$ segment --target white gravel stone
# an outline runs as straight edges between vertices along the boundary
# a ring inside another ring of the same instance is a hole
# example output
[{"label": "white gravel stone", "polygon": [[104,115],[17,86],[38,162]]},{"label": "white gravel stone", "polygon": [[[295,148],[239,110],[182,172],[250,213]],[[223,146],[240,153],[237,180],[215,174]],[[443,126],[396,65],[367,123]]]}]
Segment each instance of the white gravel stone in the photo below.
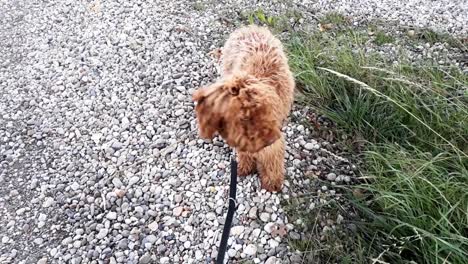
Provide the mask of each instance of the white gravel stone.
[{"label": "white gravel stone", "polygon": [[271,233],[272,232],[274,227],[275,227],[275,223],[271,222],[267,223],[264,227],[264,229],[267,233]]},{"label": "white gravel stone", "polygon": [[251,244],[247,245],[243,250],[243,253],[249,256],[253,256],[256,255],[257,251],[257,247],[255,245]]},{"label": "white gravel stone", "polygon": [[95,238],[102,239],[107,236],[107,235],[109,231],[108,229],[104,228],[102,228],[102,230],[101,228],[96,236],[97,237]]},{"label": "white gravel stone", "polygon": [[173,215],[177,217],[181,215],[183,211],[183,207],[177,207],[173,209]]},{"label": "white gravel stone", "polygon": [[315,144],[311,143],[307,143],[304,147],[305,147],[305,149],[309,150],[313,150],[315,148]]},{"label": "white gravel stone", "polygon": [[130,186],[135,184],[140,180],[138,176],[134,176],[130,178],[128,182],[129,187]]},{"label": "white gravel stone", "polygon": [[106,216],[106,218],[110,220],[114,220],[117,219],[117,213],[115,212],[109,212]]},{"label": "white gravel stone", "polygon": [[265,264],[275,264],[279,263],[276,257],[274,256],[272,256],[268,258],[265,262]]},{"label": "white gravel stone", "polygon": [[4,236],[3,235],[1,242],[3,243],[1,244],[5,244],[8,243],[10,239],[8,238],[10,237]]},{"label": "white gravel stone", "polygon": [[270,219],[270,214],[264,212],[260,214],[260,220],[262,220],[264,222],[268,222]]},{"label": "white gravel stone", "polygon": [[228,256],[232,258],[236,256],[237,252],[235,249],[230,248],[227,253],[228,253]]},{"label": "white gravel stone", "polygon": [[231,232],[230,233],[234,236],[238,236],[244,233],[245,227],[243,226],[236,226],[231,228]]},{"label": "white gravel stone", "polygon": [[212,221],[216,219],[216,217],[215,213],[211,212],[210,212],[206,214],[206,219]]},{"label": "white gravel stone", "polygon": [[248,213],[249,218],[251,219],[255,219],[257,218],[257,214],[258,208],[255,206],[251,208],[250,209]]},{"label": "white gravel stone", "polygon": [[330,173],[326,175],[327,179],[327,180],[331,181],[335,181],[337,176],[336,175],[335,173]]},{"label": "white gravel stone", "polygon": [[184,248],[188,249],[192,246],[191,245],[190,241],[186,241],[185,243],[184,241]]},{"label": "white gravel stone", "polygon": [[158,222],[156,221],[154,221],[148,225],[148,228],[152,231],[156,231],[158,228]]},{"label": "white gravel stone", "polygon": [[46,197],[48,198],[45,198],[44,203],[41,205],[45,208],[47,208],[51,206],[55,203],[54,198],[50,197]]},{"label": "white gravel stone", "polygon": [[58,251],[56,248],[52,248],[50,251],[50,255],[51,257],[55,257]]},{"label": "white gravel stone", "polygon": [[37,264],[47,264],[47,257],[46,257],[39,259],[37,262]]},{"label": "white gravel stone", "polygon": [[270,239],[269,241],[268,239],[268,244],[270,247],[271,248],[275,248],[279,246],[279,242],[274,239]]},{"label": "white gravel stone", "polygon": [[195,258],[196,260],[200,260],[203,259],[203,255],[202,251],[198,250],[196,250],[195,253]]}]

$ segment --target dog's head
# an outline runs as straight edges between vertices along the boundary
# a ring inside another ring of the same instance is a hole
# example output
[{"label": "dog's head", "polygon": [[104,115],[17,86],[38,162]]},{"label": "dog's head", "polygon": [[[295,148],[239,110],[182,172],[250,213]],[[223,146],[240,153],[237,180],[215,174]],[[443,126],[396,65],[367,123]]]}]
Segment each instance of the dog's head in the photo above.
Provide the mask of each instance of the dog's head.
[{"label": "dog's head", "polygon": [[280,125],[274,115],[273,106],[278,103],[276,93],[273,92],[273,88],[253,77],[241,74],[233,76],[197,90],[193,95],[193,100],[197,103],[195,108],[201,137],[212,139],[217,132],[230,146],[236,148],[240,151],[252,152],[256,152],[273,143],[281,137]]}]

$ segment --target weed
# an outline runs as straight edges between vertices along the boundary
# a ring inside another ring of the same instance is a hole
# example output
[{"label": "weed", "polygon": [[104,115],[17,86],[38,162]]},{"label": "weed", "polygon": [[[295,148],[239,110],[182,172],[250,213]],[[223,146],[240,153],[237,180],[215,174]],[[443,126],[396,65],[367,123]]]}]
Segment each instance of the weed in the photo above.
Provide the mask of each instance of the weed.
[{"label": "weed", "polygon": [[249,24],[256,24],[265,25],[271,27],[275,27],[277,20],[277,18],[273,16],[269,16],[265,14],[265,12],[261,9],[259,9],[253,12],[248,15],[248,20]]}]

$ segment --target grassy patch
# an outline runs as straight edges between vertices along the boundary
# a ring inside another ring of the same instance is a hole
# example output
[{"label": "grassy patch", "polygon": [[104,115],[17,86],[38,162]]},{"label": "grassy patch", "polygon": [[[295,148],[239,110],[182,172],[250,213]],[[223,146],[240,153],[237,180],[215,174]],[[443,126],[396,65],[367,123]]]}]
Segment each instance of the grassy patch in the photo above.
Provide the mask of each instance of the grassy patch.
[{"label": "grassy patch", "polygon": [[343,15],[339,13],[333,12],[327,14],[319,20],[321,24],[325,24],[342,25],[348,24],[348,19]]},{"label": "grassy patch", "polygon": [[[285,202],[283,206],[289,215],[294,216],[290,218],[297,226],[301,226],[307,235],[305,239],[289,240],[289,246],[304,253],[303,258],[303,263],[314,263],[318,264],[333,263],[366,263],[366,257],[364,253],[366,250],[362,245],[362,239],[356,234],[355,230],[347,228],[337,228],[336,225],[337,220],[333,220],[350,213],[340,205],[343,202],[337,202],[333,199],[327,201],[319,199],[324,197],[322,197],[298,197]],[[309,207],[313,199],[317,205],[314,204],[313,208]]]},{"label": "grassy patch", "polygon": [[374,42],[378,45],[383,45],[389,43],[393,43],[395,40],[392,36],[381,31],[379,31],[375,34],[375,38]]},{"label": "grassy patch", "polygon": [[[327,32],[293,36],[287,44],[291,66],[304,92],[304,102],[311,105],[336,123],[338,127],[367,141],[362,157],[364,162],[361,173],[365,180],[359,187],[365,191],[365,199],[352,199],[354,206],[368,221],[355,223],[359,234],[354,245],[348,245],[364,252],[362,257],[370,263],[466,263],[468,258],[468,101],[466,90],[468,78],[456,68],[444,67],[430,62],[415,66],[401,58],[399,65],[392,64],[378,54],[365,53],[362,44],[365,37],[357,32],[343,30],[332,34]],[[383,42],[388,43],[389,38],[375,36]],[[338,254],[331,250],[330,254]]]},{"label": "grassy patch", "polygon": [[205,3],[204,3],[201,1],[195,1],[197,2],[193,3],[193,6],[196,11],[204,11],[206,8]]},{"label": "grassy patch", "polygon": [[274,28],[276,25],[279,19],[277,16],[269,15],[267,15],[262,9],[258,9],[250,12],[244,13],[244,20],[245,20],[250,24],[254,24],[263,25]]},{"label": "grassy patch", "polygon": [[301,12],[295,9],[290,9],[281,15],[274,15],[268,14],[261,9],[257,9],[257,10],[245,12],[241,14],[242,20],[248,24],[254,24],[268,27],[276,33],[293,30],[295,26],[303,17]]},{"label": "grassy patch", "polygon": [[432,44],[451,41],[452,37],[448,34],[442,34],[434,31],[430,29],[426,29],[419,32],[419,38],[427,42]]},{"label": "grassy patch", "polygon": [[468,52],[468,48],[466,44],[466,38],[465,40],[461,39],[459,39],[447,33],[445,33],[437,32],[431,29],[419,29],[417,30],[412,30],[415,32],[415,36],[412,38],[432,45],[433,45],[437,43],[447,43],[449,47],[457,48],[465,52]]}]

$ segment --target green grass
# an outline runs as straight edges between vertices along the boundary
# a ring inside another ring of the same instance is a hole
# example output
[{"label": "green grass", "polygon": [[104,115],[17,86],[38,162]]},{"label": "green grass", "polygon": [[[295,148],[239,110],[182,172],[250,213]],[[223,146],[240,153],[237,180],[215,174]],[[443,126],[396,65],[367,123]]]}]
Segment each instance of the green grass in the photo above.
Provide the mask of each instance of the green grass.
[{"label": "green grass", "polygon": [[249,24],[254,24],[265,25],[274,28],[276,25],[278,21],[278,17],[274,16],[267,15],[262,9],[257,9],[257,10],[250,12],[245,16],[247,16],[247,20]]},{"label": "green grass", "polygon": [[[362,153],[356,153],[364,163],[360,169],[363,181],[358,187],[365,190],[365,199],[357,199],[350,195],[350,200],[358,211],[367,221],[356,221],[358,233],[354,245],[348,245],[365,254],[358,259],[373,263],[468,263],[468,99],[466,91],[468,76],[461,73],[457,68],[443,67],[436,63],[422,62],[416,67],[401,57],[397,66],[376,54],[364,53],[362,47],[366,37],[362,34],[349,29],[331,33],[327,32],[292,36],[287,44],[291,66],[296,75],[297,82],[303,89],[303,103],[311,105],[318,111],[334,121],[339,129],[347,133],[366,140],[365,149]],[[381,37],[386,43],[391,36]]]},{"label": "green grass", "polygon": [[241,14],[242,20],[248,24],[254,24],[269,27],[274,33],[278,33],[286,31],[293,31],[296,25],[303,17],[302,13],[296,9],[291,8],[287,10],[284,14],[280,15],[271,15],[265,12],[261,9],[250,11],[244,12]]},{"label": "green grass", "polygon": [[205,3],[204,3],[201,1],[195,1],[197,2],[193,3],[193,6],[196,11],[204,11],[206,8]]},{"label": "green grass", "polygon": [[345,16],[339,13],[335,12],[330,12],[332,13],[329,13],[324,16],[319,20],[321,24],[328,24],[339,25],[343,25],[348,23],[348,21]]},{"label": "green grass", "polygon": [[426,42],[431,44],[442,43],[447,43],[450,47],[457,48],[465,52],[468,52],[468,48],[465,42],[447,33],[436,32],[436,31],[429,29],[424,29],[419,31],[417,35],[419,39]]},{"label": "green grass", "polygon": [[378,45],[383,45],[388,43],[392,43],[396,40],[392,36],[381,31],[379,31],[375,34],[375,38],[374,42]]},{"label": "green grass", "polygon": [[419,32],[418,35],[420,39],[427,42],[431,44],[447,42],[450,43],[453,41],[453,37],[451,35],[443,33],[440,33],[430,29],[424,29]]},{"label": "green grass", "polygon": [[[307,239],[289,240],[289,245],[296,250],[303,252],[303,263],[313,263],[317,264],[334,263],[339,263],[343,264],[350,263],[366,263],[365,249],[362,244],[363,240],[351,230],[345,229],[337,229],[329,228],[327,232],[323,233],[321,224],[327,221],[327,219],[337,219],[338,214],[345,215],[349,213],[345,209],[341,207],[341,204],[332,199],[324,203],[317,202],[324,197],[312,197],[306,196],[291,199],[283,202],[283,207],[296,225],[298,227],[302,227]],[[317,204],[313,210],[309,210],[310,200],[314,200]],[[301,224],[297,224],[297,219],[301,219]]]}]

